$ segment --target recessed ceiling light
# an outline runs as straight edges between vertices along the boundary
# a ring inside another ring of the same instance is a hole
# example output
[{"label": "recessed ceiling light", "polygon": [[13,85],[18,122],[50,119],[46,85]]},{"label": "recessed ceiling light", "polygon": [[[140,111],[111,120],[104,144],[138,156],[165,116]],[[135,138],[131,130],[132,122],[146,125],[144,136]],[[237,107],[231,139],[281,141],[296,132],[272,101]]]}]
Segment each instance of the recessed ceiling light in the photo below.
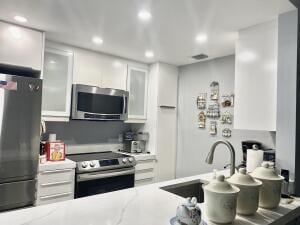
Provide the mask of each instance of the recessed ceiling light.
[{"label": "recessed ceiling light", "polygon": [[151,51],[146,51],[145,54],[146,57],[149,58],[153,58],[154,57],[154,53]]},{"label": "recessed ceiling light", "polygon": [[141,10],[138,14],[138,18],[144,21],[147,21],[151,19],[152,17],[151,13],[145,10]]},{"label": "recessed ceiling light", "polygon": [[97,36],[94,36],[92,39],[92,40],[95,44],[99,44],[98,45],[103,43],[103,39]]},{"label": "recessed ceiling light", "polygon": [[27,19],[25,17],[16,15],[15,17],[14,15],[14,19],[18,22],[22,23],[26,23],[27,21]]},{"label": "recessed ceiling light", "polygon": [[198,34],[195,39],[197,43],[201,43],[199,44],[204,43],[206,42],[208,38],[206,34]]},{"label": "recessed ceiling light", "polygon": [[49,63],[52,64],[56,64],[56,61],[52,60],[50,60]]}]

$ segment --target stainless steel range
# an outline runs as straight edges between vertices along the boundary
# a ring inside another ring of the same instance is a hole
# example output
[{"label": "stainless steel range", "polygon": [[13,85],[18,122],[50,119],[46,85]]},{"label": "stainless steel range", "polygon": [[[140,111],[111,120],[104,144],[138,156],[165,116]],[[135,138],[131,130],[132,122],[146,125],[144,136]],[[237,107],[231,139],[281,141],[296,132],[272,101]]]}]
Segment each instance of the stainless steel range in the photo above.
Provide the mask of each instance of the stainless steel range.
[{"label": "stainless steel range", "polygon": [[68,155],[67,158],[76,162],[76,171],[75,194],[75,198],[78,198],[98,194],[129,188],[134,187],[134,183],[135,169],[136,162],[134,158],[127,155],[113,152],[103,152],[99,153],[91,153]]}]

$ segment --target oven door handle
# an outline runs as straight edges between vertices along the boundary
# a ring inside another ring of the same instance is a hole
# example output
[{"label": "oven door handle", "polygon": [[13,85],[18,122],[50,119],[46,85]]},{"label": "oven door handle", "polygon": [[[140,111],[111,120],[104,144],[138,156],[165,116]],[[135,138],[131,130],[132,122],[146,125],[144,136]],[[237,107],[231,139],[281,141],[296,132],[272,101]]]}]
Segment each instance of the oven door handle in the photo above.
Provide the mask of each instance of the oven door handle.
[{"label": "oven door handle", "polygon": [[106,173],[95,173],[83,174],[79,174],[77,180],[78,182],[91,180],[100,179],[106,178],[119,176],[126,175],[134,174],[135,170],[134,168],[132,169],[126,170],[114,172]]}]

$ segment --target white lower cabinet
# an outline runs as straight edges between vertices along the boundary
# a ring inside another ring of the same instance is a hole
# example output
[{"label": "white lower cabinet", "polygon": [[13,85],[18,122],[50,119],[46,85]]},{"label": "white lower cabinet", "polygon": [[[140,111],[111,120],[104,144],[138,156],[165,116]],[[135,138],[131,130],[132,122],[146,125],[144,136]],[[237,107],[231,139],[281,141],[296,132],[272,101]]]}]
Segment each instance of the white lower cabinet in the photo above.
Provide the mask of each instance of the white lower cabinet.
[{"label": "white lower cabinet", "polygon": [[136,158],[137,164],[135,168],[135,186],[140,186],[150,184],[155,182],[155,159],[153,159],[141,160]]},{"label": "white lower cabinet", "polygon": [[68,200],[74,199],[75,175],[75,163],[68,160],[65,162],[61,162],[53,163],[49,162],[44,165],[40,165],[40,170],[38,174],[37,191],[37,196],[35,205],[41,205],[53,203]]}]

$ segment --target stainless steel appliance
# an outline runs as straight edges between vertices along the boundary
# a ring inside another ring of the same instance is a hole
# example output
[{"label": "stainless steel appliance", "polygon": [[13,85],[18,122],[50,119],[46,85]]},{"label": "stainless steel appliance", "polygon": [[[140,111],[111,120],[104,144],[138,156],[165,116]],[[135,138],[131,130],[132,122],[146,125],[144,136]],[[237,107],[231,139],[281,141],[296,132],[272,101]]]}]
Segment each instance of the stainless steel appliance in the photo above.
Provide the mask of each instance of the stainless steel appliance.
[{"label": "stainless steel appliance", "polygon": [[136,141],[132,140],[133,141],[124,141],[124,152],[133,153],[141,153],[142,151],[141,147],[141,143],[140,141]]},{"label": "stainless steel appliance", "polygon": [[72,101],[72,112],[71,119],[90,120],[126,120],[128,117],[128,97],[129,95],[127,91],[119,90],[115,89],[103,88],[92,86],[77,84],[73,84]]},{"label": "stainless steel appliance", "polygon": [[147,142],[149,141],[149,133],[147,132],[139,132],[137,135],[137,136],[136,140],[139,141],[139,148],[141,151],[141,152],[145,153],[146,151]]},{"label": "stainless steel appliance", "polygon": [[76,175],[75,194],[75,198],[78,198],[98,194],[129,188],[134,187],[135,168],[136,162],[134,158],[127,155],[113,152],[102,152],[98,153],[90,153],[69,155],[66,157],[76,162]]},{"label": "stainless steel appliance", "polygon": [[40,137],[41,103],[42,81],[36,78],[40,72],[19,68],[1,67],[0,70],[0,211],[31,205],[35,202],[35,179],[37,172]]},{"label": "stainless steel appliance", "polygon": [[149,139],[149,133],[145,132],[141,132],[137,133],[130,131],[123,133],[123,143],[124,141],[123,150],[124,152],[133,153],[141,153],[146,152],[146,146],[147,142]]}]

